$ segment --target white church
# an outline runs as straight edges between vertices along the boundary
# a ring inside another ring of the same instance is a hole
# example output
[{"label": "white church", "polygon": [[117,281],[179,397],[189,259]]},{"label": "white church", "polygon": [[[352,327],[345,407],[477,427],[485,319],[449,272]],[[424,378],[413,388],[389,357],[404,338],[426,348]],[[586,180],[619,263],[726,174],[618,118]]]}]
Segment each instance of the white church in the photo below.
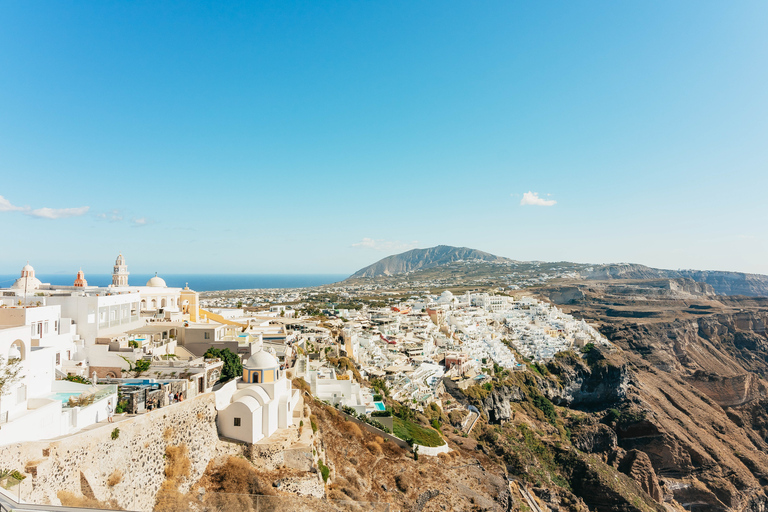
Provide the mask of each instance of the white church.
[{"label": "white church", "polygon": [[217,424],[220,435],[249,443],[255,443],[272,435],[279,429],[285,429],[294,424],[294,415],[300,415],[303,402],[300,390],[292,389],[291,381],[286,377],[274,355],[262,349],[255,352],[244,365],[242,378],[228,384],[217,393],[217,407],[218,411]]}]

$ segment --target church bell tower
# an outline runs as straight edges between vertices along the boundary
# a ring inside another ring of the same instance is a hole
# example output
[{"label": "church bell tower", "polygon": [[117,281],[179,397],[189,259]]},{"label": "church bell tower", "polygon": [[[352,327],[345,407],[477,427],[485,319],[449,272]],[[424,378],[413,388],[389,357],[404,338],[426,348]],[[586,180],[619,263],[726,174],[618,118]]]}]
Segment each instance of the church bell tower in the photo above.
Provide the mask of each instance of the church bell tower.
[{"label": "church bell tower", "polygon": [[129,273],[127,270],[127,266],[124,258],[122,254],[119,254],[113,267],[112,284],[113,287],[124,287],[128,286],[128,277]]}]

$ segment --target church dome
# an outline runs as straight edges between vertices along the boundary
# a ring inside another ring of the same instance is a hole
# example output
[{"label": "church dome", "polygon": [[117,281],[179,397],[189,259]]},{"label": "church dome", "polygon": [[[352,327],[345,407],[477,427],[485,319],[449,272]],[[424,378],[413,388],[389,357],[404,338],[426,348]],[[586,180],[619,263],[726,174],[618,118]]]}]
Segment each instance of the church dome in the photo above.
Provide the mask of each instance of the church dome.
[{"label": "church dome", "polygon": [[454,297],[453,293],[448,290],[445,290],[441,295],[438,301],[438,302],[443,303],[449,303],[453,301]]},{"label": "church dome", "polygon": [[158,277],[156,272],[155,276],[150,279],[146,284],[147,287],[167,287],[166,283],[162,278]]},{"label": "church dome", "polygon": [[40,280],[35,277],[35,272],[33,267],[27,263],[22,269],[20,278],[15,281],[11,287],[13,289],[22,289],[31,290],[38,289],[42,284]]},{"label": "church dome", "polygon": [[76,287],[83,287],[87,286],[87,282],[84,276],[84,272],[80,269],[77,273],[76,280],[75,278],[74,285]]},{"label": "church dome", "polygon": [[273,369],[278,367],[279,365],[278,361],[269,353],[263,350],[260,350],[251,356],[245,364],[245,368],[250,369]]},{"label": "church dome", "polygon": [[115,264],[116,265],[125,265],[125,260],[122,254],[120,253],[117,258]]}]

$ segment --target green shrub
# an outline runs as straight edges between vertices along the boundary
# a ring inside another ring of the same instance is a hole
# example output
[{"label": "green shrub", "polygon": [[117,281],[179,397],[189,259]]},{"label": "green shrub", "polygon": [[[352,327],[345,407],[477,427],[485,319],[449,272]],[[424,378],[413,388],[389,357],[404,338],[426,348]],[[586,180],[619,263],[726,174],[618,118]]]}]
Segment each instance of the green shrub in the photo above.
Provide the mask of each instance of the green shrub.
[{"label": "green shrub", "polygon": [[118,439],[120,432],[119,428],[115,427],[111,434],[111,439],[114,440]]},{"label": "green shrub", "polygon": [[123,401],[119,401],[115,409],[115,413],[120,414],[126,412],[129,406],[129,402],[124,400]]},{"label": "green shrub", "polygon": [[557,413],[554,406],[551,401],[542,395],[537,394],[532,397],[532,401],[535,406],[542,411],[549,422],[555,426],[557,418]]},{"label": "green shrub", "polygon": [[91,381],[81,376],[77,375],[67,375],[67,376],[64,380],[71,382],[73,382],[87,385],[91,385],[92,383]]},{"label": "green shrub", "polygon": [[603,419],[604,422],[608,424],[612,424],[616,422],[620,418],[621,414],[618,409],[612,408],[607,411]]},{"label": "green shrub", "polygon": [[318,466],[320,470],[324,483],[327,483],[327,481],[330,475],[330,468],[325,465],[324,464],[322,460],[318,460]]}]

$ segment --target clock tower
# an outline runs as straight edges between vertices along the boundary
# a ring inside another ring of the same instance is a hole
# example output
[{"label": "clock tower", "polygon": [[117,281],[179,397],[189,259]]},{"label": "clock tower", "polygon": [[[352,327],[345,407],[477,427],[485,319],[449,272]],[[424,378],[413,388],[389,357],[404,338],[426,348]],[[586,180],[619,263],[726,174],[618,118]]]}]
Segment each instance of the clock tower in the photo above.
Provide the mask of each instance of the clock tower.
[{"label": "clock tower", "polygon": [[112,283],[111,287],[124,287],[128,286],[128,277],[129,273],[127,270],[127,266],[124,257],[120,253],[116,260],[115,264],[113,268]]}]

